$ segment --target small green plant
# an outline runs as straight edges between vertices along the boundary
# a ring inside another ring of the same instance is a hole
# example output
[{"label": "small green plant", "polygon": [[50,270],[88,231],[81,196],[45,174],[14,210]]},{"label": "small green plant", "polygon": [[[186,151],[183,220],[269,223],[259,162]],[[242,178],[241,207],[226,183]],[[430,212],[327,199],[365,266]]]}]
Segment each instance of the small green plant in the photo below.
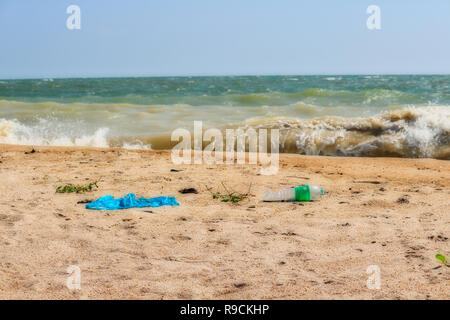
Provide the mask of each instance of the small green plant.
[{"label": "small green plant", "polygon": [[228,202],[237,203],[249,197],[250,195],[251,183],[249,186],[248,192],[244,194],[239,192],[233,191],[230,192],[223,182],[221,183],[225,191],[225,194],[218,191],[213,193],[210,188],[207,187],[207,190],[212,194],[212,198],[215,199],[219,199],[223,202]]},{"label": "small green plant", "polygon": [[93,181],[95,182],[92,182],[87,185],[77,185],[69,184],[62,186],[58,186],[56,190],[56,193],[73,193],[90,192],[94,190],[94,188],[98,189],[98,186],[97,181]]},{"label": "small green plant", "polygon": [[445,256],[441,254],[436,254],[436,259],[440,260],[442,263],[447,264],[447,260]]}]

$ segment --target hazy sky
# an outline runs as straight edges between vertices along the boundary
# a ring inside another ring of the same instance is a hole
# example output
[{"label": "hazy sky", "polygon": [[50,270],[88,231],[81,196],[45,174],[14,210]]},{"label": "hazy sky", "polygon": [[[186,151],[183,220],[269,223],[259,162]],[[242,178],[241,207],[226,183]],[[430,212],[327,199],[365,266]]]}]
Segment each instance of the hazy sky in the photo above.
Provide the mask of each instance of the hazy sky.
[{"label": "hazy sky", "polygon": [[[274,0],[79,0],[0,0],[0,78],[120,76],[185,75],[294,74],[450,73],[450,0],[444,0]],[[66,25],[67,15],[66,8],[73,3],[81,8],[81,30],[67,30]],[[381,8],[381,30],[368,30],[366,9],[373,3]]]}]

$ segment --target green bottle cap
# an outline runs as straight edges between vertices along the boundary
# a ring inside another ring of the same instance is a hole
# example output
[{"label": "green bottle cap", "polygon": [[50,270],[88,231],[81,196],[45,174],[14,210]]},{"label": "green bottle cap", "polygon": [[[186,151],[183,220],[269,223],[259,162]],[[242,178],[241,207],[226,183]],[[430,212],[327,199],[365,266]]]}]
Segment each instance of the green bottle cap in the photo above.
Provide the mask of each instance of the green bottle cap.
[{"label": "green bottle cap", "polygon": [[311,199],[310,194],[309,185],[304,185],[306,186],[300,186],[295,188],[295,200],[298,201],[310,201]]}]

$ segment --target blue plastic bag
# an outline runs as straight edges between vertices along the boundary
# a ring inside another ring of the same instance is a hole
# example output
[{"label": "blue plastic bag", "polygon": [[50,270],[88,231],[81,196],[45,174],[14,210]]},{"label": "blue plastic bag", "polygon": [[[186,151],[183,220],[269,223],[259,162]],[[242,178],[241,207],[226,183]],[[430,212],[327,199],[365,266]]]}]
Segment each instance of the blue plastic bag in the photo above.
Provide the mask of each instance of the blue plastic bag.
[{"label": "blue plastic bag", "polygon": [[167,197],[145,198],[142,197],[137,200],[135,194],[129,193],[125,197],[116,199],[113,196],[109,195],[104,196],[90,203],[86,204],[86,209],[106,210],[110,210],[131,208],[135,207],[139,208],[144,207],[157,207],[165,205],[178,206],[179,204],[174,197]]}]

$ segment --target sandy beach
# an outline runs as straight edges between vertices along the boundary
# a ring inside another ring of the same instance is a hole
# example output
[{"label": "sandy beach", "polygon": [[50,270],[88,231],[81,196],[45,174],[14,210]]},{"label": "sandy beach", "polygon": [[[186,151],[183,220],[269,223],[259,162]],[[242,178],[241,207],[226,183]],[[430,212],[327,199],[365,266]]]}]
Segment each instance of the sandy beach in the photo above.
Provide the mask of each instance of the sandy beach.
[{"label": "sandy beach", "polygon": [[[450,215],[450,161],[428,159],[320,157],[280,154],[280,171],[274,176],[260,175],[258,165],[172,165],[169,151],[39,147],[31,154],[32,147],[0,145],[0,299],[450,299],[450,269],[435,258],[437,252],[449,257]],[[123,196],[129,193],[147,197],[163,195],[175,195],[181,206],[107,211],[86,210],[82,201],[96,199],[104,195]],[[266,188],[276,190],[309,183],[325,187],[326,194],[319,200],[307,203],[268,203],[262,201]],[[236,204],[215,200],[207,189],[222,191],[221,182],[231,189],[245,193],[252,184],[250,197]],[[97,180],[99,188],[92,192],[64,194],[54,193],[57,187],[66,184],[84,184]],[[66,286],[67,267],[76,264],[81,270],[81,290],[70,291]],[[369,265],[378,265],[381,271],[381,288],[376,290],[367,289],[366,282],[369,276],[366,272]],[[180,194],[181,188],[196,188],[199,194]]]}]

